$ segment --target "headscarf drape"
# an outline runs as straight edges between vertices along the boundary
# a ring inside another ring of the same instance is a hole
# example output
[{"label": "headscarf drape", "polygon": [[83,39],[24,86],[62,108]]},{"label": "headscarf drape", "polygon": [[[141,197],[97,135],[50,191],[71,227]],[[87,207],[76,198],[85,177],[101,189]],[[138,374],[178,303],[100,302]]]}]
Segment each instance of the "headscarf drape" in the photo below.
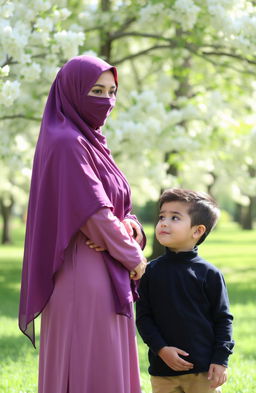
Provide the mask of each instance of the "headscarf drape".
[{"label": "headscarf drape", "polygon": [[[115,98],[100,98],[87,95],[103,71],[112,70],[117,86],[117,71],[114,67],[95,57],[81,56],[72,59],[62,67],[52,85],[45,108],[34,158],[29,201],[25,243],[20,300],[19,323],[20,328],[31,340],[35,346],[34,320],[42,311],[49,299],[54,288],[54,275],[62,266],[65,250],[73,237],[85,223],[87,219],[102,207],[111,208],[115,216],[122,220],[131,211],[130,191],[129,186],[124,176],[115,164],[106,143],[106,139],[101,132],[101,128],[115,103]],[[104,256],[111,278],[116,308],[116,312],[130,317],[130,304],[132,297],[129,272],[105,251]]]}]

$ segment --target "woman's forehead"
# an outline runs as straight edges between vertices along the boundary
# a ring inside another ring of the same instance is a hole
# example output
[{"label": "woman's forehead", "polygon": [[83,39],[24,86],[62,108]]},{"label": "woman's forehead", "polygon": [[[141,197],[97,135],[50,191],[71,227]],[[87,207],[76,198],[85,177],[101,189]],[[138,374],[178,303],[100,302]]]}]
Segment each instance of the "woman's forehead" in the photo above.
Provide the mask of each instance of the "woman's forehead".
[{"label": "woman's forehead", "polygon": [[114,76],[112,72],[110,71],[104,71],[99,77],[95,83],[96,84],[108,87],[116,86]]},{"label": "woman's forehead", "polygon": [[89,91],[99,78],[106,78],[111,79],[113,83],[117,85],[117,76],[116,69],[104,61],[98,58],[91,56],[77,56],[69,61],[63,66],[62,71],[63,80],[69,81],[73,86],[81,86],[88,91]]}]

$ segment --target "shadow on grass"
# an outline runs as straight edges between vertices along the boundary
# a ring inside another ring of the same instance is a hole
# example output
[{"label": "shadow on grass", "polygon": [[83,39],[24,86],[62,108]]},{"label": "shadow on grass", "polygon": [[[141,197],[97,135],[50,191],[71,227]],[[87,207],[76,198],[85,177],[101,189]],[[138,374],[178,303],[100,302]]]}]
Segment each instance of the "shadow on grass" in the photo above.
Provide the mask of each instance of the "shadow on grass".
[{"label": "shadow on grass", "polygon": [[245,240],[243,239],[239,245],[237,239],[226,239],[228,238],[221,239],[217,238],[215,239],[210,239],[212,240],[208,241],[209,245],[212,245],[217,244],[217,245],[221,244],[229,246],[235,245],[235,246],[244,248],[245,247],[249,245],[250,246],[254,246],[254,244],[253,240]]},{"label": "shadow on grass", "polygon": [[[37,359],[38,353],[38,349],[34,349],[34,348],[28,339],[21,332],[19,336],[5,336],[0,338],[0,346],[1,350],[0,355],[0,364],[11,362],[17,362],[23,359],[25,354],[29,353]],[[38,336],[36,339],[37,343],[39,343]]]},{"label": "shadow on grass", "polygon": [[17,264],[10,264],[7,269],[3,269],[0,273],[1,284],[0,287],[0,314],[7,317],[16,317],[18,313],[19,298],[21,271]]},{"label": "shadow on grass", "polygon": [[231,283],[228,284],[228,291],[231,305],[232,304],[240,304],[244,305],[250,303],[254,303],[255,301],[256,285],[255,280],[250,283],[247,282],[243,283],[239,282]]},{"label": "shadow on grass", "polygon": [[256,285],[256,267],[246,267],[244,268],[240,268],[232,269],[228,270],[229,283],[227,284],[229,296],[231,304],[239,304],[244,305],[250,303],[255,303]]}]

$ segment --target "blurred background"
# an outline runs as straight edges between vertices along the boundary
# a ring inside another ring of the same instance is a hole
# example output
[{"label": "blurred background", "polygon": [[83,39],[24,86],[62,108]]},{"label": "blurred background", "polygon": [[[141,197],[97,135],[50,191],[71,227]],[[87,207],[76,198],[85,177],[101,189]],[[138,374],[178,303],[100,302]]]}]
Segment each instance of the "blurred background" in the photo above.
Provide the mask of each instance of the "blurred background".
[{"label": "blurred background", "polygon": [[[36,393],[37,355],[17,330],[16,322],[23,241],[33,156],[45,102],[52,82],[59,68],[71,57],[83,54],[97,55],[118,68],[119,76],[118,103],[103,129],[114,158],[127,177],[132,189],[134,212],[144,224],[148,240],[146,254],[149,259],[159,254],[159,249],[154,240],[153,230],[157,212],[157,199],[164,188],[176,186],[209,192],[216,199],[222,211],[222,217],[208,244],[202,245],[202,253],[223,270],[231,290],[231,304],[236,315],[237,352],[234,357],[231,381],[223,391],[233,393],[256,391],[255,362],[256,345],[255,340],[256,316],[255,297],[256,286],[255,255],[256,251],[254,222],[256,217],[256,40],[256,2],[244,0],[83,0],[0,0],[0,158],[1,164],[0,197],[1,228],[0,269],[0,393]],[[144,393],[150,392],[147,374],[146,347],[140,342],[140,351]],[[22,364],[26,371],[20,372]]]}]

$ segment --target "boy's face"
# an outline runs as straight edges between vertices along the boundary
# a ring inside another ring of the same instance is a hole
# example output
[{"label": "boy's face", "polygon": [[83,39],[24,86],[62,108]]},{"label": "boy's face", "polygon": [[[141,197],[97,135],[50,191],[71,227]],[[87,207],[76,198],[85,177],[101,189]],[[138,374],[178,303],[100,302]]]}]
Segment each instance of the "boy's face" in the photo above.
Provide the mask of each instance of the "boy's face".
[{"label": "boy's face", "polygon": [[206,228],[202,225],[196,225],[191,228],[191,219],[188,213],[189,206],[186,202],[173,201],[171,202],[165,202],[162,206],[160,210],[159,216],[159,220],[156,226],[156,237],[160,244],[171,249],[176,252],[192,250],[195,245],[204,232]]}]

